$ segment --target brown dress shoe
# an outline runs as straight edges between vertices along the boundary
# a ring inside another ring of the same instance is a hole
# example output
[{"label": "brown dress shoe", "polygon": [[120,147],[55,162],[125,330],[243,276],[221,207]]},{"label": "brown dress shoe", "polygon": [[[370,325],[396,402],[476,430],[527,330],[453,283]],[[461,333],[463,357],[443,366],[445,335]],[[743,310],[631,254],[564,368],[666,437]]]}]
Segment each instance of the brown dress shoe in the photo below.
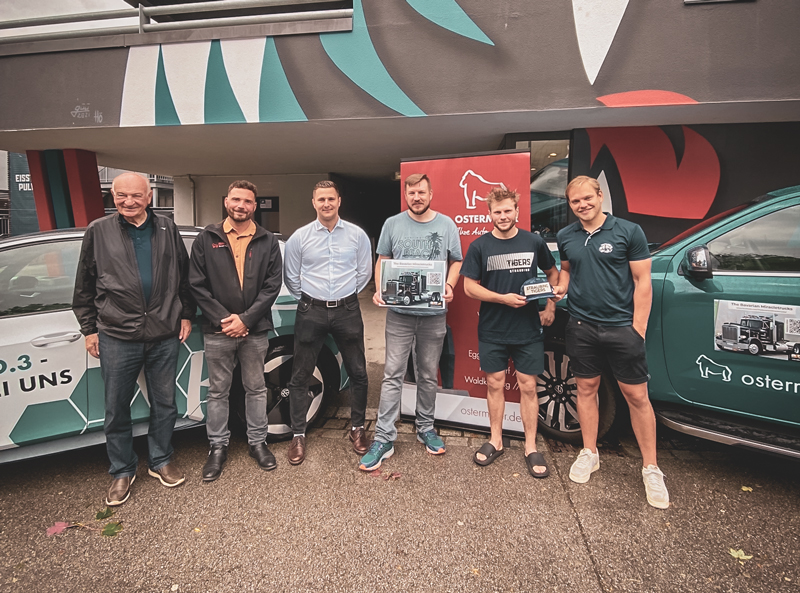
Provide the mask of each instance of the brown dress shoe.
[{"label": "brown dress shoe", "polygon": [[366,436],[366,430],[362,427],[350,429],[349,438],[353,446],[353,450],[358,454],[363,456],[369,449],[369,443]]},{"label": "brown dress shoe", "polygon": [[171,462],[157,470],[148,469],[148,474],[153,477],[157,478],[165,487],[175,487],[185,482],[185,476],[175,462]]},{"label": "brown dress shoe", "polygon": [[295,436],[292,441],[288,453],[288,461],[293,465],[299,465],[305,460],[306,454],[306,440],[305,436]]},{"label": "brown dress shoe", "polygon": [[122,504],[127,501],[130,496],[131,485],[135,480],[135,475],[116,479],[113,480],[108,492],[105,502],[107,506],[117,506]]}]

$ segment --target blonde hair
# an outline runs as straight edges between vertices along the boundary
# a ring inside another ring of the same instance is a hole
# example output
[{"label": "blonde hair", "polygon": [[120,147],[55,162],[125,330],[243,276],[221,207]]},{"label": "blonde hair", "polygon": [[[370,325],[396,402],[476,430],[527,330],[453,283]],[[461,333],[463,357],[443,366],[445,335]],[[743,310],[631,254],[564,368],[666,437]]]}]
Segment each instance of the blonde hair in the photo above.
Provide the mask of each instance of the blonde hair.
[{"label": "blonde hair", "polygon": [[601,190],[600,186],[597,180],[588,176],[582,175],[576,177],[570,181],[566,188],[565,192],[565,196],[568,200],[570,190],[575,187],[585,184],[589,184],[595,192],[595,193],[599,194]]}]

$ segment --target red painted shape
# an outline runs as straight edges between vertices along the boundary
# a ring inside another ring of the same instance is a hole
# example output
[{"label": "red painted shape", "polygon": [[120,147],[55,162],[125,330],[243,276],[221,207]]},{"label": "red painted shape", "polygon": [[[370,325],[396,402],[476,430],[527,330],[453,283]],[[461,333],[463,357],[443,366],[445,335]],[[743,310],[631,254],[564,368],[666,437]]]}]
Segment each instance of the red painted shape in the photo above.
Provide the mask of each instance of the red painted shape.
[{"label": "red painted shape", "polygon": [[658,90],[638,90],[606,95],[597,98],[600,102],[609,107],[632,107],[643,106],[697,104],[699,102],[685,95],[670,91]]},{"label": "red painted shape", "polygon": [[606,128],[588,129],[591,147],[591,159],[593,163],[602,145],[608,147],[616,163],[626,195],[628,211],[632,213],[669,218],[702,219],[708,212],[716,196],[720,179],[720,166],[719,159],[712,145],[698,133],[682,125],[685,141],[684,153],[679,167],[673,145],[665,133],[658,127]]},{"label": "red painted shape", "polygon": [[46,175],[43,154],[41,151],[35,151],[31,150],[26,152],[33,190],[37,216],[40,231],[53,230],[57,228],[50,190]]},{"label": "red painted shape", "polygon": [[88,151],[76,149],[64,149],[63,154],[74,220],[76,227],[83,227],[88,225],[91,221],[104,216],[104,209],[95,153]]}]

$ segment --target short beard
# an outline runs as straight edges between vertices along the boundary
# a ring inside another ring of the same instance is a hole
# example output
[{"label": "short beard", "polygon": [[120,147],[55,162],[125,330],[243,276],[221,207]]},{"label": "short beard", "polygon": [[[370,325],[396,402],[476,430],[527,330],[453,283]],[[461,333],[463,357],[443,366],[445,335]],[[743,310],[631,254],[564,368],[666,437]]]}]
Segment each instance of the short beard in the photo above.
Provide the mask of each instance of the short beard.
[{"label": "short beard", "polygon": [[418,212],[414,210],[410,205],[409,208],[415,215],[420,216],[427,212],[429,210],[430,206],[430,202],[426,204],[422,210]]},{"label": "short beard", "polygon": [[517,222],[512,222],[508,228],[504,230],[498,224],[493,221],[492,222],[493,226],[499,231],[503,233],[509,232],[512,228],[513,229],[516,223]]},{"label": "short beard", "polygon": [[[240,214],[231,210],[227,210],[228,216],[230,218],[233,220],[237,220],[238,221],[237,217],[234,215],[236,215]],[[245,221],[250,220],[253,218],[253,213],[243,213],[245,214],[245,219],[241,222]]]}]

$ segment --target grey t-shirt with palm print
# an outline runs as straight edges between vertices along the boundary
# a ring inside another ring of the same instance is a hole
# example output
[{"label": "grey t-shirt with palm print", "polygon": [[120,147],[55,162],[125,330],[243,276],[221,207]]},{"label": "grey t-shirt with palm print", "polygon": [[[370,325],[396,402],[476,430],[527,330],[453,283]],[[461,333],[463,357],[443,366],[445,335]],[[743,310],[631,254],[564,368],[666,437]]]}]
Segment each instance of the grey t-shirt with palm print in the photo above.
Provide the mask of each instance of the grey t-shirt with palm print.
[{"label": "grey t-shirt with palm print", "polygon": [[[377,245],[377,254],[394,259],[419,259],[431,261],[462,261],[462,254],[460,240],[457,227],[451,218],[438,212],[432,220],[424,223],[413,220],[406,210],[386,220]],[[406,309],[392,306],[391,310],[399,314],[425,316],[445,314],[446,309]]]}]

